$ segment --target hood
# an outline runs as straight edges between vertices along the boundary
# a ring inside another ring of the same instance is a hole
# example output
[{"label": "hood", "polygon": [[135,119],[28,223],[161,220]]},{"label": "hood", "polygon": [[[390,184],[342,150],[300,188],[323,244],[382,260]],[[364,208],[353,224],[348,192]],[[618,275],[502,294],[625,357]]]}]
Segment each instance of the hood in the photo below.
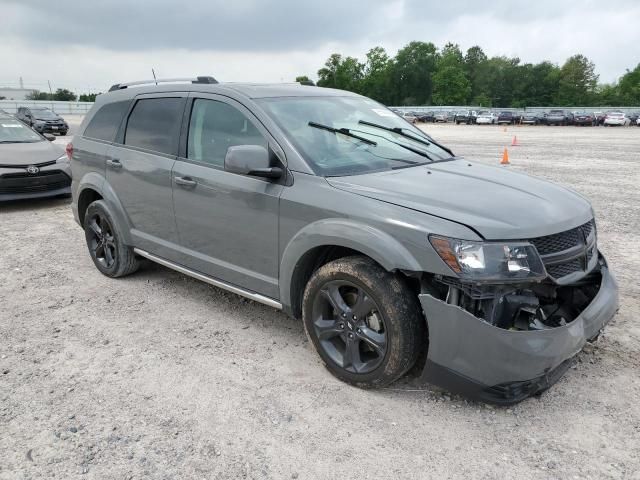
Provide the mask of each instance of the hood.
[{"label": "hood", "polygon": [[506,167],[491,167],[462,160],[456,160],[430,165],[348,177],[331,177],[326,179],[333,187],[450,220],[470,227],[487,239],[525,239],[557,233],[587,223],[593,216],[590,203],[580,195],[560,186],[522,174],[511,171]]},{"label": "hood", "polygon": [[59,146],[55,145],[48,141],[44,140],[39,142],[29,143],[16,143],[0,144],[0,165],[5,166],[25,166],[38,164],[55,160],[63,154],[64,150]]}]

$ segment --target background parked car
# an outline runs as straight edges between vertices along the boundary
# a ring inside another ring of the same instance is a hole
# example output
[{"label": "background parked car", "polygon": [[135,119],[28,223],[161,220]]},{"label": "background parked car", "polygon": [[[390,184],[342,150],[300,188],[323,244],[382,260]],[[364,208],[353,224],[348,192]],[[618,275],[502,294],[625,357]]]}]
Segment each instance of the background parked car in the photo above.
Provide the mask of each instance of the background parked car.
[{"label": "background parked car", "polygon": [[31,127],[39,133],[57,133],[63,136],[67,134],[69,127],[66,121],[60,116],[51,110],[44,107],[19,107],[16,117]]},{"label": "background parked car", "polygon": [[440,112],[436,112],[434,122],[441,122],[445,123],[449,121],[449,116],[448,112],[444,111],[438,111]]},{"label": "background parked car", "polygon": [[478,124],[495,124],[497,121],[497,116],[494,112],[486,111],[482,111],[478,113],[476,120],[477,125]]},{"label": "background parked car", "polygon": [[552,110],[547,114],[546,121],[546,125],[569,125],[573,123],[573,117],[572,113],[564,110]]},{"label": "background parked car", "polygon": [[508,111],[504,111],[499,114],[497,119],[497,123],[500,124],[514,124],[516,119],[512,112]]},{"label": "background parked car", "polygon": [[634,112],[627,115],[628,119],[629,117],[630,123],[631,125],[635,125],[640,117],[640,112]]},{"label": "background parked car", "polygon": [[523,114],[521,119],[521,123],[526,124],[537,125],[542,122],[540,122],[540,117],[538,114],[529,112],[530,113],[525,113]]},{"label": "background parked car", "polygon": [[604,126],[626,126],[631,124],[630,120],[625,113],[621,112],[608,112],[604,122]]},{"label": "background parked car", "polygon": [[71,178],[71,172],[68,158],[60,146],[50,143],[55,137],[50,134],[41,135],[11,115],[0,113],[0,202],[4,201],[46,197],[70,194]]},{"label": "background parked car", "polygon": [[606,112],[594,112],[594,116],[596,117],[596,125],[598,126],[602,126],[606,117]]},{"label": "background parked car", "polygon": [[405,112],[401,115],[403,119],[404,119],[410,123],[414,124],[417,122],[417,118],[413,113],[409,112]]},{"label": "background parked car", "polygon": [[579,126],[597,126],[597,119],[595,115],[596,114],[592,114],[584,112],[577,112],[574,116],[574,125]]},{"label": "background parked car", "polygon": [[418,121],[423,122],[429,122],[433,123],[435,120],[435,116],[433,111],[428,111],[430,112],[421,112],[418,116]]},{"label": "background parked car", "polygon": [[477,111],[462,110],[455,113],[454,122],[457,124],[463,123],[468,124],[475,124],[477,116]]}]

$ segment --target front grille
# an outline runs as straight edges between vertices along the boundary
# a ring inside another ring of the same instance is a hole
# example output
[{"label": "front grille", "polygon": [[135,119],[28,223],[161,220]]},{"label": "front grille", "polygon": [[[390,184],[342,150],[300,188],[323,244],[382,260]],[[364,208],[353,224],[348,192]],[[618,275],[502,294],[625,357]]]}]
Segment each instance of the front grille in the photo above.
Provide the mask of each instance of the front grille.
[{"label": "front grille", "polygon": [[564,232],[536,238],[530,240],[541,255],[545,255],[553,253],[557,253],[563,251],[580,244],[583,240],[582,234],[586,238],[589,236],[593,228],[593,221],[590,221],[581,226],[575,228]]},{"label": "front grille", "polygon": [[[595,226],[593,220],[573,229],[563,232],[542,237],[538,237],[530,240],[540,254],[549,276],[555,279],[559,279],[576,272],[587,272],[589,264],[596,252],[595,239],[590,244],[589,240]],[[563,254],[567,255],[566,261],[557,261],[562,258]]]},{"label": "front grille", "polygon": [[6,174],[0,177],[0,194],[11,194],[34,193],[52,191],[62,189],[70,186],[71,182],[70,178],[61,171],[56,170],[54,171],[41,172],[34,175],[26,173],[20,173]]},{"label": "front grille", "polygon": [[552,265],[546,267],[547,272],[551,277],[556,278],[561,278],[575,272],[584,270],[584,262],[580,259],[575,259],[568,262]]},{"label": "front grille", "polygon": [[25,168],[25,169],[30,166],[36,166],[40,168],[46,166],[52,165],[56,163],[56,160],[55,160],[44,162],[32,164],[0,164],[0,168],[9,168],[14,169],[21,168]]}]

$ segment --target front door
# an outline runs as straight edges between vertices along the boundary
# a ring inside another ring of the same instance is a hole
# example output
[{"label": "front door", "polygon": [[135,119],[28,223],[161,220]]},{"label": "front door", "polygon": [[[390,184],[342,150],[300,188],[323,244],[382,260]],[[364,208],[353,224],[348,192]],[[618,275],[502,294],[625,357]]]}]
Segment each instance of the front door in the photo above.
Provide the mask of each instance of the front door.
[{"label": "front door", "polygon": [[228,147],[236,145],[261,145],[267,147],[274,141],[263,126],[241,105],[225,97],[201,94],[201,98],[193,98],[191,102],[185,155],[177,160],[173,169],[173,193],[175,217],[184,256],[182,263],[195,270],[248,290],[278,299],[278,226],[279,198],[283,188],[281,183],[259,178],[231,173],[224,170],[224,160]]}]

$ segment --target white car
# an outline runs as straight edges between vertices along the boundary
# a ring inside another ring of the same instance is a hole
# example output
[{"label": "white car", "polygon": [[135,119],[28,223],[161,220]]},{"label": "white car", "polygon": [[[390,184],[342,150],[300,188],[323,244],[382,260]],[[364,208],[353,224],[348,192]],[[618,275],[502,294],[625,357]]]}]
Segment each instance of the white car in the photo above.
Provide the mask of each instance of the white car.
[{"label": "white car", "polygon": [[604,126],[625,126],[630,125],[630,119],[622,112],[608,112],[604,121]]},{"label": "white car", "polygon": [[640,119],[639,117],[636,121],[637,126],[639,126],[640,128]]},{"label": "white car", "polygon": [[478,124],[493,124],[497,123],[497,120],[498,116],[494,113],[492,112],[482,111],[478,113],[476,120],[477,125]]}]

